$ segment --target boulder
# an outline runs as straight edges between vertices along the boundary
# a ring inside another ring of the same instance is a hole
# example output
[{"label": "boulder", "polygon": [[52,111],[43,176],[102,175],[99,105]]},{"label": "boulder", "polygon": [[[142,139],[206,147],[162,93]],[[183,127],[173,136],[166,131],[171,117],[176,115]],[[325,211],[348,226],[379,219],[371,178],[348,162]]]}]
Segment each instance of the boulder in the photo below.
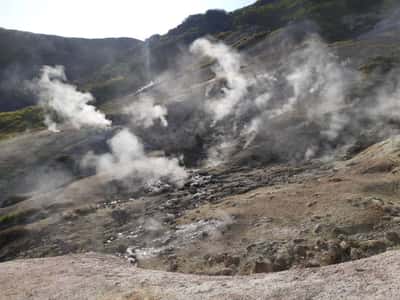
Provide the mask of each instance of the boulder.
[{"label": "boulder", "polygon": [[400,243],[400,238],[399,234],[398,234],[395,232],[386,232],[385,235],[385,239],[391,243],[398,244]]},{"label": "boulder", "polygon": [[262,260],[258,260],[254,262],[252,273],[270,273],[274,271],[274,266],[270,260],[268,259],[264,259]]},{"label": "boulder", "polygon": [[275,258],[273,267],[274,269],[274,271],[282,271],[286,270],[290,268],[293,261],[293,257],[291,257],[287,251],[281,251],[283,252],[279,252]]},{"label": "boulder", "polygon": [[224,263],[226,267],[232,266],[236,266],[236,267],[240,264],[240,260],[241,260],[239,256],[233,256],[227,255],[225,258]]},{"label": "boulder", "polygon": [[359,245],[361,249],[362,250],[371,254],[376,254],[385,251],[387,248],[387,246],[385,242],[384,241],[376,240],[368,240],[366,241],[360,242]]},{"label": "boulder", "polygon": [[307,246],[300,245],[296,245],[295,247],[294,245],[293,251],[294,255],[301,257],[306,257],[308,248]]},{"label": "boulder", "polygon": [[350,256],[351,260],[357,260],[363,258],[363,253],[360,249],[356,248],[351,248],[350,252]]}]

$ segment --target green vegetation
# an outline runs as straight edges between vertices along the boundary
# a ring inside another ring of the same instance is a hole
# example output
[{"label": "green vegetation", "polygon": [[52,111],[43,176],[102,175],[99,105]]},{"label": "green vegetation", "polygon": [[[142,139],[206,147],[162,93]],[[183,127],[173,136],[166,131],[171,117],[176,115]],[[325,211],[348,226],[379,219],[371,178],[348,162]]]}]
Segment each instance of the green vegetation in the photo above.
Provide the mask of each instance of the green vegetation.
[{"label": "green vegetation", "polygon": [[[239,27],[246,25],[255,25],[260,26],[270,31],[274,30],[294,21],[313,20],[318,24],[321,30],[321,34],[328,40],[335,41],[348,38],[373,26],[378,20],[378,16],[373,14],[369,16],[363,15],[367,12],[378,12],[383,9],[387,9],[394,5],[394,1],[376,0],[288,0],[260,0],[253,5],[237,11],[233,13],[235,25]],[[357,16],[357,21],[350,19],[346,20],[346,16]]]},{"label": "green vegetation", "polygon": [[0,216],[0,229],[4,229],[17,225],[24,220],[25,217],[23,216],[26,214],[17,213],[11,213],[7,215]]},{"label": "green vegetation", "polygon": [[45,215],[37,210],[33,209],[28,209],[30,210],[18,211],[14,212],[6,215],[0,216],[0,230],[9,228],[15,226],[24,225],[34,220],[42,219]]},{"label": "green vegetation", "polygon": [[253,34],[246,36],[234,43],[232,46],[233,47],[239,50],[242,50],[255,44],[259,41],[265,38],[268,34],[268,32],[263,31],[261,32],[253,33]]},{"label": "green vegetation", "polygon": [[24,132],[28,130],[35,130],[39,129],[44,128],[43,119],[44,119],[42,110],[38,107],[28,107],[23,109],[15,111],[9,112],[4,112],[0,113],[0,140],[14,136],[19,133]]},{"label": "green vegetation", "polygon": [[13,214],[9,214],[9,215],[0,216],[0,227],[1,227],[7,224],[12,223],[16,218],[17,220],[17,215]]}]

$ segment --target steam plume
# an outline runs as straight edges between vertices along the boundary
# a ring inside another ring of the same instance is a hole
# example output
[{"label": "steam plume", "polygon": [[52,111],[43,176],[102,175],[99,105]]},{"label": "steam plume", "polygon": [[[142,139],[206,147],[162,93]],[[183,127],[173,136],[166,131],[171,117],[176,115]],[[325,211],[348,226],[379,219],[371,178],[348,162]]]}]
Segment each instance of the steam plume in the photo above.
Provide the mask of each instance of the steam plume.
[{"label": "steam plume", "polygon": [[143,126],[144,128],[148,128],[154,125],[154,120],[159,120],[164,127],[168,127],[168,122],[166,118],[168,113],[167,108],[161,105],[156,105],[153,98],[144,96],[145,97],[141,97],[139,101],[135,102],[128,107],[125,111],[127,113],[131,116],[133,122],[137,125]]},{"label": "steam plume", "polygon": [[92,152],[87,154],[82,163],[84,167],[93,166],[97,169],[97,173],[110,175],[114,178],[121,180],[128,177],[143,180],[145,183],[152,184],[162,179],[178,185],[183,184],[183,180],[188,176],[184,168],[180,167],[178,159],[174,158],[158,157],[153,157],[146,155],[143,145],[137,136],[133,135],[128,129],[124,129],[114,136],[108,143],[110,147],[111,152],[101,155],[96,155]]},{"label": "steam plume", "polygon": [[207,56],[216,61],[216,65],[212,68],[216,75],[216,81],[220,80],[227,81],[221,89],[222,96],[218,97],[213,97],[206,102],[206,106],[209,111],[213,113],[215,122],[223,119],[233,112],[234,109],[244,95],[248,84],[246,79],[240,71],[241,65],[241,58],[239,54],[222,43],[213,43],[206,39],[197,39],[192,45],[190,49],[193,54],[203,56]]},{"label": "steam plume", "polygon": [[63,124],[70,125],[78,129],[84,126],[88,126],[100,128],[104,128],[111,125],[111,121],[107,120],[104,114],[96,109],[95,107],[89,104],[95,100],[90,93],[85,93],[78,91],[77,87],[67,83],[66,75],[63,66],[58,66],[54,67],[44,66],[41,71],[41,77],[34,83],[34,87],[40,99],[39,103],[45,110],[49,112],[46,117],[46,124],[51,131],[57,131],[57,122],[53,116],[55,113],[57,120],[60,119]]}]

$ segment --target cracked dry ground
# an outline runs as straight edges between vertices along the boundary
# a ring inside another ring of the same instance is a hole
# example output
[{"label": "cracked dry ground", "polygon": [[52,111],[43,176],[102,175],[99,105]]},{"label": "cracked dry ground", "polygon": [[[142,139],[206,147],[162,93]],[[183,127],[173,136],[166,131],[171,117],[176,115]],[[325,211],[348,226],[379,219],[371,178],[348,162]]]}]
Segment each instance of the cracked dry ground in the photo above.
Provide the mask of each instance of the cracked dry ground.
[{"label": "cracked dry ground", "polygon": [[[20,214],[19,223],[3,222],[0,236],[1,242],[0,257],[2,261],[16,258],[41,257],[92,251],[114,254],[127,258],[127,262],[143,268],[201,274],[222,275],[265,273],[286,270],[291,268],[323,266],[368,257],[400,246],[400,203],[399,197],[400,138],[396,137],[371,147],[351,159],[333,163],[315,162],[298,166],[278,165],[248,169],[228,167],[192,171],[192,175],[184,187],[177,189],[161,186],[157,189],[143,190],[128,193],[99,177],[86,178],[73,183],[63,189],[62,196],[52,193],[21,201],[1,209],[0,214],[6,215],[16,211]],[[105,195],[99,186],[105,186],[113,192]],[[49,196],[53,201],[44,201]]]}]

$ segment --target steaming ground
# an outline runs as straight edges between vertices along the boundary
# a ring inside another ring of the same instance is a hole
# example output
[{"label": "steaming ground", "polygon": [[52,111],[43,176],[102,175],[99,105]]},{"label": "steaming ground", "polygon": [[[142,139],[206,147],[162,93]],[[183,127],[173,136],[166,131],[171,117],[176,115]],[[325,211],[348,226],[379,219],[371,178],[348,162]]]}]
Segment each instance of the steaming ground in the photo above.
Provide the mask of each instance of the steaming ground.
[{"label": "steaming ground", "polygon": [[1,215],[11,215],[17,211],[15,219],[3,224],[1,256],[3,260],[26,257],[38,257],[94,251],[120,255],[140,267],[172,271],[218,275],[243,274],[278,271],[296,267],[311,267],[327,265],[370,256],[397,247],[400,241],[397,233],[400,229],[400,205],[398,201],[399,137],[373,146],[350,160],[331,164],[316,162],[295,167],[280,165],[266,167],[242,168],[219,167],[190,172],[188,182],[181,189],[163,185],[134,189],[110,181],[108,176],[98,175],[77,180],[51,192],[35,195],[28,199],[9,197],[9,201],[21,201],[16,203],[9,202],[1,211]]},{"label": "steaming ground", "polygon": [[133,94],[114,101],[112,107],[103,107],[105,114],[93,106],[93,97],[68,83],[62,67],[45,67],[31,86],[38,94],[47,113],[49,130],[27,134],[1,142],[0,205],[0,260],[27,257],[39,257],[93,251],[117,254],[142,267],[173,271],[219,275],[243,274],[279,271],[297,267],[314,267],[367,257],[400,245],[400,203],[398,199],[399,142],[398,133],[399,92],[396,68],[378,76],[361,68],[372,58],[359,51],[360,44],[326,45],[316,34],[304,34],[289,28],[272,35],[265,41],[242,53],[209,39],[199,39],[181,57],[176,66]]}]

